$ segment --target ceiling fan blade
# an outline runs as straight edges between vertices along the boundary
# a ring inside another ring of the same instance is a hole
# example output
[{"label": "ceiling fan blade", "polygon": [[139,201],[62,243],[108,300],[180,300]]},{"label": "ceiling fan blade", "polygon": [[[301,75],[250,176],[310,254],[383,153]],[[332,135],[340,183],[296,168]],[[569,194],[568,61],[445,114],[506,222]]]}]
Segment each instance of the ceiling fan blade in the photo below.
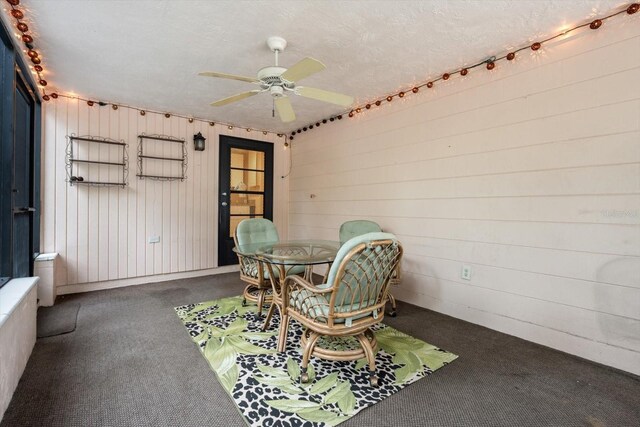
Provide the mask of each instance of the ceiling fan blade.
[{"label": "ceiling fan blade", "polygon": [[221,106],[253,96],[261,92],[261,90],[253,90],[241,93],[225,98],[221,99],[210,104],[212,106]]},{"label": "ceiling fan blade", "polygon": [[339,105],[346,107],[351,105],[354,101],[353,97],[346,95],[337,93],[315,88],[305,87],[296,87],[295,93],[301,96],[310,98],[322,101]]},{"label": "ceiling fan blade", "polygon": [[249,82],[252,83],[260,83],[260,80],[259,80],[255,78],[236,75],[216,72],[202,72],[197,75],[203,76],[223,78]]},{"label": "ceiling fan blade", "polygon": [[295,82],[316,73],[325,69],[325,65],[319,61],[315,59],[310,57],[306,57],[285,71],[280,77],[291,82]]},{"label": "ceiling fan blade", "polygon": [[289,98],[285,96],[275,99],[275,106],[282,121],[283,122],[289,122],[294,121],[296,117]]}]

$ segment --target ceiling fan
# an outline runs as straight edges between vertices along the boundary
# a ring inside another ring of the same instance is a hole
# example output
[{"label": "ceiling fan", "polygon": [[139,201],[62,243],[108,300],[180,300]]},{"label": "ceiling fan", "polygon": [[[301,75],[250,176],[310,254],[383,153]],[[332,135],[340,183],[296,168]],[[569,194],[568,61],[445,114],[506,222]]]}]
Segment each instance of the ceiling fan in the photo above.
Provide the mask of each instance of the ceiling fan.
[{"label": "ceiling fan", "polygon": [[292,122],[296,117],[288,95],[293,94],[347,107],[353,103],[353,97],[325,90],[297,85],[298,81],[325,69],[325,65],[313,58],[306,57],[288,69],[278,65],[278,54],[286,49],[287,41],[283,38],[275,36],[267,38],[267,44],[275,55],[275,65],[265,67],[259,70],[256,78],[216,72],[203,72],[198,75],[230,79],[248,82],[257,85],[261,88],[240,93],[211,103],[212,106],[221,106],[253,96],[263,92],[269,92],[274,100],[275,108],[283,122]]}]

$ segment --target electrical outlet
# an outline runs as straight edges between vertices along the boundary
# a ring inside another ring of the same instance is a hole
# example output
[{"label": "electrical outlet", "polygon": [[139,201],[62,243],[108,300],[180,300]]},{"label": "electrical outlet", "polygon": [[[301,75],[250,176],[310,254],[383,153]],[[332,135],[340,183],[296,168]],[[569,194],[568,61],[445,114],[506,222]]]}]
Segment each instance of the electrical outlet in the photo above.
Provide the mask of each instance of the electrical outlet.
[{"label": "electrical outlet", "polygon": [[150,236],[148,240],[149,244],[156,243],[160,242],[160,236]]},{"label": "electrical outlet", "polygon": [[461,271],[461,278],[464,280],[469,280],[471,279],[472,271],[471,266],[467,265],[463,265]]}]

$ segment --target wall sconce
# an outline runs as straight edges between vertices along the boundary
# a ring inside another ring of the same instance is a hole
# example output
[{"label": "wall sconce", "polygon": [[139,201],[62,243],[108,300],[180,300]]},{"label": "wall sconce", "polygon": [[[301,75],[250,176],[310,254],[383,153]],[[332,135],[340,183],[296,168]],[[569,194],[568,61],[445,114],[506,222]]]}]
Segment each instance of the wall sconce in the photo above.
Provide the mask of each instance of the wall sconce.
[{"label": "wall sconce", "polygon": [[205,144],[206,138],[200,133],[202,132],[198,132],[198,134],[194,135],[194,147],[195,151],[204,151],[205,149]]}]

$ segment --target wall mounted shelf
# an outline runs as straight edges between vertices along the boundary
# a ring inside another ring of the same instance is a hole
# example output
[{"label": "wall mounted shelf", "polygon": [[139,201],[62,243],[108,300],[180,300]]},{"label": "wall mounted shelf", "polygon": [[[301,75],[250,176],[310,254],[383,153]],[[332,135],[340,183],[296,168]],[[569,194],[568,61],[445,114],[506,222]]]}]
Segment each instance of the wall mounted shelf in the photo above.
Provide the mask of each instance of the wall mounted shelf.
[{"label": "wall mounted shelf", "polygon": [[[137,176],[141,179],[147,179],[163,181],[169,181],[178,180],[182,181],[186,178],[187,160],[187,156],[185,140],[169,136],[161,135],[150,135],[140,134],[138,148],[138,172]],[[170,164],[174,165],[179,162],[179,167],[170,166],[171,173],[162,173],[158,170],[165,172],[166,168],[162,166],[162,162],[171,162]],[[169,147],[164,145],[150,145],[148,141],[157,141],[161,143],[169,143],[180,144],[180,146]],[[168,150],[172,153],[168,155],[158,155],[160,149],[164,154]]]},{"label": "wall mounted shelf", "polygon": [[[66,159],[66,164],[67,180],[71,186],[76,185],[99,186],[118,186],[123,188],[127,185],[128,167],[128,163],[127,144],[122,140],[118,141],[113,139],[94,136],[77,136],[73,134],[67,136]],[[85,150],[88,150],[90,145],[94,144],[111,147],[107,155],[110,159],[116,155],[112,150],[117,150],[117,161],[92,160],[87,158],[79,158],[80,148],[81,143],[87,143]],[[118,174],[122,179],[118,181],[108,180],[84,180],[83,173],[90,175],[95,175],[96,171],[92,171],[90,166],[99,166],[115,167],[119,169]],[[81,170],[80,165],[86,165],[85,169]]]}]

